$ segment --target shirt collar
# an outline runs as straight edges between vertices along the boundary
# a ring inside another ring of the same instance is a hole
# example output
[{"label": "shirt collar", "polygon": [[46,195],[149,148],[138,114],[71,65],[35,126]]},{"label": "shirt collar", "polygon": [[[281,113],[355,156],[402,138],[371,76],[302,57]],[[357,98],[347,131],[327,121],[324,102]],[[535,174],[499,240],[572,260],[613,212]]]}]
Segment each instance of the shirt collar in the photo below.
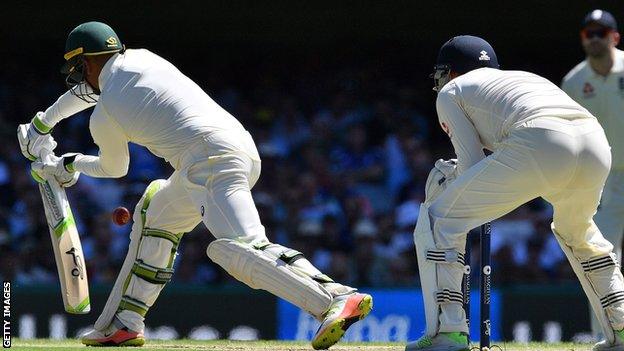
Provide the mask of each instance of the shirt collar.
[{"label": "shirt collar", "polygon": [[99,85],[100,91],[103,91],[106,84],[112,75],[116,70],[123,60],[124,55],[117,53],[111,57],[106,63],[102,69],[100,73],[98,81]]}]

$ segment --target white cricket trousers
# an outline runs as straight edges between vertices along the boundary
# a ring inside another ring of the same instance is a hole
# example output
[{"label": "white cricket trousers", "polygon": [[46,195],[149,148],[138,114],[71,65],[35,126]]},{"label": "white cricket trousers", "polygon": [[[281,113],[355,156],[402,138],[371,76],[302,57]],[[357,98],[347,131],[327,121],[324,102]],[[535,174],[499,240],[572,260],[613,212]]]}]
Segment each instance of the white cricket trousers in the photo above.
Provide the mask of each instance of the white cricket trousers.
[{"label": "white cricket trousers", "polygon": [[[464,253],[467,232],[489,221],[499,218],[532,199],[542,197],[554,206],[553,226],[580,262],[612,252],[613,245],[603,237],[592,219],[598,206],[602,190],[611,165],[610,147],[600,124],[593,118],[570,120],[554,117],[541,117],[525,123],[512,131],[495,149],[493,153],[461,174],[431,205],[429,210],[436,246],[440,249],[452,249]],[[440,317],[441,328],[465,324],[463,315],[458,315],[458,310],[443,304]],[[624,316],[619,316],[620,324]]]},{"label": "white cricket trousers", "polygon": [[[612,169],[607,179],[602,195],[600,206],[594,218],[596,224],[606,239],[614,245],[614,251],[617,256],[618,262],[622,263],[622,242],[624,234],[624,170]],[[599,340],[603,338],[602,330],[594,313],[590,310],[590,318],[593,335]]]},{"label": "white cricket trousers", "polygon": [[180,239],[181,233],[192,231],[202,220],[214,237],[233,239],[250,243],[268,241],[250,192],[260,175],[260,159],[251,135],[245,130],[228,130],[212,133],[184,153],[181,164],[186,165],[177,170],[166,180],[156,181],[158,189],[146,204],[145,194],[136,207],[129,251],[105,308],[94,326],[99,329],[107,328],[114,315],[126,326],[135,331],[142,331],[144,327],[144,315],[155,302],[163,286],[162,282],[152,282],[139,278],[131,272],[134,266],[147,264],[162,269],[172,267],[175,251],[170,240],[144,234],[143,229],[160,232],[168,232]]},{"label": "white cricket trousers", "polygon": [[610,149],[602,128],[595,119],[566,120],[554,117],[541,117],[528,122],[511,132],[509,136],[498,145],[493,153],[460,175],[429,207],[435,239],[440,248],[452,248],[463,252],[468,231],[508,213],[523,204],[537,197],[542,197],[554,206],[554,227],[579,259],[584,260],[611,252],[613,247],[602,235],[592,220],[598,206],[600,197],[611,163]]},{"label": "white cricket trousers", "polygon": [[602,196],[600,207],[594,219],[598,227],[605,237],[608,240],[615,246],[614,251],[617,255],[619,261],[622,262],[622,242],[624,234],[624,170],[618,169],[612,169],[607,179]]},{"label": "white cricket trousers", "polygon": [[174,172],[153,198],[149,206],[146,222],[147,227],[162,229],[175,233],[189,232],[202,221],[215,238],[239,239],[248,243],[266,240],[265,230],[260,221],[259,215],[252,198],[251,189],[259,178],[261,166],[260,157],[250,134],[243,130],[231,130],[212,133],[205,137],[204,142],[188,151],[183,160],[188,166]]}]

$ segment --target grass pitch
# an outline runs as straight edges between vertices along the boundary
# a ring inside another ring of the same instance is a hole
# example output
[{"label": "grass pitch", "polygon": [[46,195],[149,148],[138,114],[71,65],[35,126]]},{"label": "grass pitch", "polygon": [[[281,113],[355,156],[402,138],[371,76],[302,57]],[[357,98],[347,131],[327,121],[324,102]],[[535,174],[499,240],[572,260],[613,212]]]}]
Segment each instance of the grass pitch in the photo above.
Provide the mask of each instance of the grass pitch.
[{"label": "grass pitch", "polygon": [[[252,342],[242,341],[217,340],[213,341],[179,340],[169,340],[165,341],[155,340],[148,340],[145,346],[135,349],[139,351],[161,351],[165,350],[178,351],[195,350],[202,351],[206,350],[210,351],[259,350],[284,351],[303,351],[313,350],[309,343],[303,342],[257,341]],[[25,340],[14,339],[11,349],[41,351],[45,350],[56,351],[72,351],[81,350],[98,351],[113,350],[120,351],[120,348],[105,347],[86,347],[77,340],[72,339],[62,340],[41,339]],[[532,343],[523,345],[511,343],[496,343],[505,351],[586,351],[591,350],[591,344],[573,344],[569,343],[557,344]],[[329,349],[333,351],[403,351],[406,344],[400,343],[340,343]],[[135,348],[121,348],[121,350],[130,351]],[[493,347],[493,351],[498,349]]]}]

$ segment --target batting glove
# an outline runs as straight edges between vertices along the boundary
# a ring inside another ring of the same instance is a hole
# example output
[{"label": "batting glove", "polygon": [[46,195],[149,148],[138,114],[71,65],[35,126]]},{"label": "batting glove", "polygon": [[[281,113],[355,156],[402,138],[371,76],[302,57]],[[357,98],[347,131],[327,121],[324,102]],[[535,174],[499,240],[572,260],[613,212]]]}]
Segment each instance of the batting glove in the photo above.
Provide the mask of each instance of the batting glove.
[{"label": "batting glove", "polygon": [[52,128],[47,126],[42,122],[43,112],[38,112],[30,123],[19,125],[18,128],[17,134],[22,154],[29,160],[33,161],[39,158],[41,153],[42,149],[53,151],[57,145],[57,144],[50,134]]},{"label": "batting glove", "polygon": [[79,172],[76,172],[73,167],[73,163],[78,153],[68,153],[59,157],[52,155],[44,161],[36,161],[32,163],[31,168],[37,174],[43,177],[54,176],[61,186],[65,187],[69,187],[73,185],[77,182],[79,176]]}]

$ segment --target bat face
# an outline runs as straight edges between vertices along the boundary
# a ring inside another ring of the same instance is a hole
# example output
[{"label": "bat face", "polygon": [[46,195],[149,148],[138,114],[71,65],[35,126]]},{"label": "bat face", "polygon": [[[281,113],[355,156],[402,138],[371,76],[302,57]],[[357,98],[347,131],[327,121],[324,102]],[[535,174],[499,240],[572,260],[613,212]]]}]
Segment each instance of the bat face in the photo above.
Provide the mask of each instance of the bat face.
[{"label": "bat face", "polygon": [[54,178],[45,179],[33,172],[33,177],[39,184],[39,188],[41,193],[55,257],[61,285],[61,289],[65,310],[70,313],[82,314],[90,312],[90,305],[87,274],[85,262],[80,239],[75,222],[65,191]]}]

